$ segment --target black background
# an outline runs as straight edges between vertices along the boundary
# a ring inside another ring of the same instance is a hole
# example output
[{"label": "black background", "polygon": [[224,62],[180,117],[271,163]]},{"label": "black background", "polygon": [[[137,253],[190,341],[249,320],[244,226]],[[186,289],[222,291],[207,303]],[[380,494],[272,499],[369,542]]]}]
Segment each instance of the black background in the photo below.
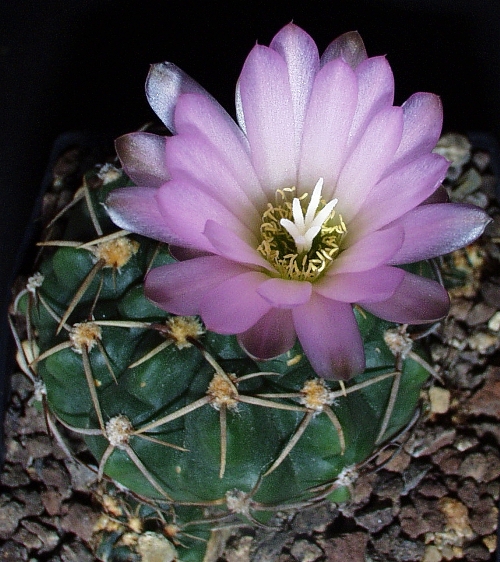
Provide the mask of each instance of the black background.
[{"label": "black background", "polygon": [[[10,285],[26,225],[29,220],[54,140],[62,132],[80,130],[103,132],[108,139],[136,129],[155,117],[146,102],[143,85],[150,63],[168,60],[177,64],[198,81],[232,113],[235,83],[245,58],[256,41],[267,44],[281,27],[292,20],[311,34],[322,51],[338,34],[355,29],[363,36],[369,55],[386,54],[395,74],[397,104],[401,103],[415,91],[429,91],[442,95],[446,130],[491,132],[498,137],[500,132],[500,6],[496,0],[344,0],[286,2],[283,6],[270,0],[218,2],[206,0],[0,0],[0,231],[2,263],[0,267],[1,317],[5,317]],[[7,371],[9,354],[5,352],[6,331],[4,326],[0,341],[0,377]]]}]

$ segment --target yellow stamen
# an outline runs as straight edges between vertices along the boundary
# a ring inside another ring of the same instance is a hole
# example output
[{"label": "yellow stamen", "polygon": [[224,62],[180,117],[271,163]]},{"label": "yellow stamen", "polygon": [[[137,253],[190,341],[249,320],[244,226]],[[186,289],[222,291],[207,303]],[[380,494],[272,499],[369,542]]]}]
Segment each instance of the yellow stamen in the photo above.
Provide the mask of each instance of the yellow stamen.
[{"label": "yellow stamen", "polygon": [[281,278],[299,281],[315,281],[326,271],[341,250],[341,242],[347,231],[346,225],[340,215],[336,216],[334,208],[336,201],[326,202],[320,198],[322,183],[318,182],[306,210],[305,217],[300,206],[308,196],[307,192],[300,197],[295,196],[295,187],[278,190],[276,205],[268,203],[268,207],[263,214],[261,228],[261,242],[256,250],[275,268]]}]

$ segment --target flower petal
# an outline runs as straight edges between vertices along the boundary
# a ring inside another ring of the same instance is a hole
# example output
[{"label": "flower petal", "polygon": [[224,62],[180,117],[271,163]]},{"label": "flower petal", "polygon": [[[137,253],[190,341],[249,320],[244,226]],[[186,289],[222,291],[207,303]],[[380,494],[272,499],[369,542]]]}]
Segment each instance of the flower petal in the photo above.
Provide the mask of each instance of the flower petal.
[{"label": "flower petal", "polygon": [[238,335],[238,341],[241,346],[249,355],[258,360],[267,360],[287,352],[294,345],[296,337],[291,311],[287,309],[271,309],[265,314],[248,330]]},{"label": "flower petal", "polygon": [[362,39],[358,32],[354,31],[352,32],[348,32],[343,34],[330,43],[321,57],[321,66],[323,66],[329,62],[340,57],[353,68],[355,68],[367,58],[366,50]]},{"label": "flower petal", "polygon": [[316,373],[326,379],[339,379],[346,380],[362,372],[365,367],[364,348],[363,343],[351,305],[334,301],[314,293],[311,298],[305,305],[292,309],[295,328],[302,347]]},{"label": "flower petal", "polygon": [[108,196],[106,202],[106,209],[112,221],[121,228],[144,236],[165,242],[177,244],[181,241],[165,221],[156,200],[156,190],[149,187],[131,187],[113,190]]},{"label": "flower petal", "polygon": [[239,90],[246,131],[250,144],[252,161],[262,186],[273,198],[277,189],[295,185],[296,181],[297,147],[294,116],[294,110],[287,66],[283,58],[274,50],[257,44],[251,51],[244,65],[239,81]]},{"label": "flower petal", "polygon": [[307,302],[311,296],[312,291],[312,287],[311,283],[302,281],[294,281],[277,278],[272,278],[265,281],[258,287],[257,292],[273,306],[279,308],[292,308],[303,304]]},{"label": "flower petal", "polygon": [[214,252],[214,249],[204,234],[206,221],[210,219],[226,226],[244,240],[253,242],[257,246],[254,236],[241,221],[241,219],[206,192],[206,187],[192,178],[182,178],[177,174],[178,178],[171,180],[157,190],[156,197],[164,220],[180,241],[178,245],[190,247],[203,251]]},{"label": "flower petal", "polygon": [[395,220],[421,203],[427,198],[432,195],[445,176],[448,164],[442,157],[436,154],[427,154],[399,169],[389,176],[380,181],[370,192],[358,214],[349,225],[350,231],[354,232],[359,236],[381,228]]},{"label": "flower petal", "polygon": [[375,302],[388,299],[392,296],[404,277],[404,272],[400,269],[387,266],[382,266],[371,270],[352,273],[342,273],[325,277],[315,285],[314,291],[328,298],[342,302],[355,303],[360,301],[369,302]]},{"label": "flower petal", "polygon": [[267,260],[264,259],[255,248],[244,241],[232,231],[224,226],[219,224],[212,220],[208,220],[205,225],[204,234],[210,242],[217,253],[226,258],[238,262],[258,266],[273,272],[274,270]]},{"label": "flower petal", "polygon": [[138,185],[150,187],[158,187],[164,183],[170,178],[165,161],[165,153],[166,137],[156,135],[144,132],[136,132],[119,137],[115,142],[115,146],[118,156],[127,175]]},{"label": "flower petal", "polygon": [[237,334],[248,330],[271,308],[270,304],[257,293],[257,287],[268,277],[261,272],[247,271],[224,281],[212,289],[206,292],[202,299],[200,313],[207,329],[223,334]]},{"label": "flower petal", "polygon": [[330,269],[328,270],[327,275],[342,273],[352,273],[371,269],[387,263],[402,246],[404,237],[404,228],[395,225],[395,227],[373,232],[357,241],[342,252],[334,261]]},{"label": "flower petal", "polygon": [[420,92],[412,95],[402,106],[404,118],[403,132],[400,145],[394,156],[391,166],[386,170],[386,174],[390,174],[393,171],[405,165],[409,162],[429,152],[435,147],[441,132],[443,117],[442,105],[439,97],[433,94]]},{"label": "flower petal", "polygon": [[319,178],[323,176],[325,188],[323,194],[326,199],[330,198],[346,157],[345,148],[352,120],[357,103],[357,82],[353,71],[343,60],[337,59],[324,66],[316,77],[306,116],[300,158],[298,184],[302,193],[310,189],[315,185]]},{"label": "flower petal", "polygon": [[174,64],[167,62],[152,64],[146,82],[146,96],[151,107],[160,119],[171,132],[175,134],[174,118],[174,112],[179,96],[184,93],[196,93],[201,94],[212,100],[213,104],[220,105],[200,85]]},{"label": "flower petal", "polygon": [[319,55],[315,42],[305,31],[293,24],[289,24],[280,30],[271,42],[270,47],[282,56],[286,63],[290,87],[294,115],[296,150],[300,150],[300,143],[305,115],[315,76],[319,68]]},{"label": "flower petal", "polygon": [[364,134],[354,148],[340,174],[334,195],[339,201],[338,208],[345,220],[349,220],[363,204],[371,188],[379,180],[400,142],[402,127],[402,113],[399,107],[389,107],[379,112],[371,121]]},{"label": "flower petal", "polygon": [[161,308],[171,313],[183,315],[195,315],[200,313],[200,303],[206,292],[221,283],[246,271],[245,267],[217,256],[206,256],[185,261],[162,266],[151,270],[145,280],[145,295]]},{"label": "flower petal", "polygon": [[167,140],[166,164],[174,180],[178,171],[194,178],[205,185],[209,193],[226,206],[238,212],[247,224],[260,221],[261,212],[256,210],[265,207],[267,198],[260,185],[245,148],[218,112],[211,111],[212,107],[204,97],[192,95],[185,95],[180,98],[176,111],[176,122],[179,134]]},{"label": "flower petal", "polygon": [[396,221],[397,225],[403,226],[405,233],[404,241],[401,247],[391,259],[389,263],[396,264],[410,263],[446,254],[469,244],[481,235],[491,219],[482,209],[471,205],[447,203],[440,204],[429,204],[418,207]]},{"label": "flower petal", "polygon": [[374,303],[358,302],[358,304],[377,317],[393,322],[401,323],[418,324],[433,322],[441,319],[447,315],[449,308],[449,297],[447,291],[437,282],[406,272],[405,277],[393,295],[388,300]]},{"label": "flower petal", "polygon": [[365,132],[367,126],[377,113],[383,109],[392,106],[394,98],[394,78],[390,66],[385,57],[378,56],[370,58],[362,62],[355,70],[358,83],[358,103],[349,136],[349,147],[354,146]]}]

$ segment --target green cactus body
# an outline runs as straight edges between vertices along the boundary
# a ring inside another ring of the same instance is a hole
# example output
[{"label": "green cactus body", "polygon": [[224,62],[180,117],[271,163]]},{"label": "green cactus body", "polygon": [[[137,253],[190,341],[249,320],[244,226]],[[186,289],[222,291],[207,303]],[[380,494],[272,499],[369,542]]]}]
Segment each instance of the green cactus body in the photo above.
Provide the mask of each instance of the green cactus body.
[{"label": "green cactus body", "polygon": [[[172,261],[168,248],[148,239],[116,232],[102,204],[110,190],[128,183],[123,175],[113,181],[101,183],[66,214],[65,246],[55,242],[40,265],[38,283],[19,300],[18,307],[26,313],[40,352],[33,366],[46,388],[46,400],[54,420],[83,435],[102,473],[156,506],[148,516],[175,511],[179,527],[185,526],[187,535],[177,543],[180,561],[201,560],[210,528],[198,522],[205,517],[222,525],[236,521],[265,523],[275,511],[301,507],[324,497],[336,501],[345,499],[356,470],[379,446],[402,430],[413,418],[428,371],[418,349],[400,328],[357,309],[356,315],[365,344],[367,363],[366,372],[342,386],[339,382],[318,380],[298,344],[284,355],[267,362],[255,362],[242,351],[235,338],[202,331],[198,320],[174,318],[150,303],[143,295],[142,282],[147,269]],[[391,336],[399,346],[390,351],[387,342]]]}]

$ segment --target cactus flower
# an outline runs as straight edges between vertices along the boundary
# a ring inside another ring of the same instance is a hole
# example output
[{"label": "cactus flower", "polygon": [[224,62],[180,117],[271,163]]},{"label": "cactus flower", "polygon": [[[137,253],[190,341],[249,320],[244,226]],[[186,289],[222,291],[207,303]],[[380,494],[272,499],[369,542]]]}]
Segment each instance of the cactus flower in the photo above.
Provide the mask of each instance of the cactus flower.
[{"label": "cactus flower", "polygon": [[241,346],[251,355],[264,360],[288,351],[298,338],[314,370],[325,379],[346,379],[365,370],[364,348],[353,310],[354,305],[384,319],[400,323],[426,323],[445,317],[450,303],[445,289],[436,282],[405,271],[397,266],[445,254],[474,241],[482,232],[489,219],[483,211],[470,205],[448,203],[441,186],[449,162],[432,152],[441,132],[442,110],[439,98],[431,93],[415,93],[401,107],[393,105],[393,75],[385,57],[368,58],[359,34],[346,33],[331,43],[321,57],[311,37],[295,24],[288,24],[274,38],[269,46],[256,45],[247,57],[236,87],[236,123],[203,88],[172,63],[153,64],[146,85],[147,97],[154,111],[173,134],[167,138],[139,131],[117,139],[116,147],[125,170],[138,186],[112,192],[107,202],[109,213],[119,227],[171,244],[178,261],[152,270],[145,280],[146,295],[163,309],[178,315],[200,315],[208,329],[223,334],[237,334]]}]

